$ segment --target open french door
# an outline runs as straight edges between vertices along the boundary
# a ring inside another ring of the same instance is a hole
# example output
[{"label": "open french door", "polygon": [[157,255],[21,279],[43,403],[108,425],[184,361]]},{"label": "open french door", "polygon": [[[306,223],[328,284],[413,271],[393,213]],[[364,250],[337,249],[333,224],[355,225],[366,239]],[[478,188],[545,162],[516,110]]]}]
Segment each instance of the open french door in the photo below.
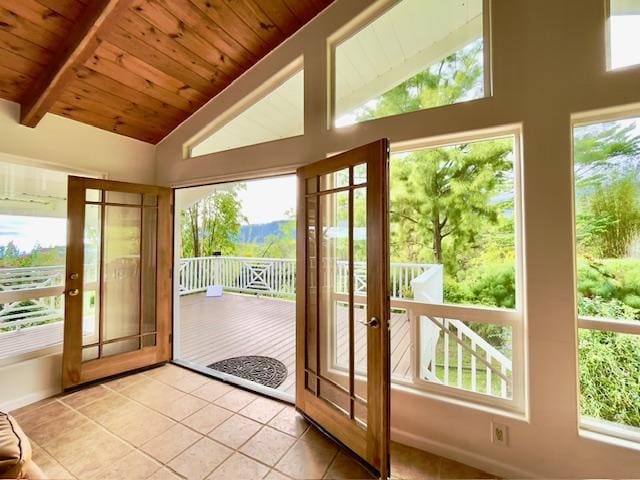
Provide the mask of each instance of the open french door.
[{"label": "open french door", "polygon": [[172,191],[167,188],[71,176],[68,180],[68,222],[66,268],[64,339],[63,356],[63,389],[98,379],[169,360],[171,353]]},{"label": "open french door", "polygon": [[388,321],[390,317],[388,281],[389,259],[387,250],[388,224],[388,140],[383,139],[298,169],[297,292],[297,367],[296,407],[314,422],[358,455],[382,478],[388,478],[389,474],[390,334]]}]

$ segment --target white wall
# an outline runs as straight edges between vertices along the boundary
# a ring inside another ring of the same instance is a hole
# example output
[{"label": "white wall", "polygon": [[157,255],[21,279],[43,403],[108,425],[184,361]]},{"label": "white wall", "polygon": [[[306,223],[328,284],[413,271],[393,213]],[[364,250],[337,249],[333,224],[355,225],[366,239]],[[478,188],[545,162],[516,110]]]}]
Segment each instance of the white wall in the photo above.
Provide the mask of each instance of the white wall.
[{"label": "white wall", "polygon": [[[27,128],[19,124],[19,104],[0,99],[0,161],[13,161],[40,166],[50,165],[57,169],[106,175],[108,179],[133,182],[152,183],[154,178],[155,146],[55,115],[47,114],[35,129]],[[49,349],[47,353],[28,360],[10,363],[4,360],[0,366],[0,410],[10,410],[46,397],[61,391],[61,355],[58,349]]]},{"label": "white wall", "polygon": [[[392,393],[392,422],[395,437],[505,476],[588,477],[640,477],[640,447],[625,446],[612,440],[587,438],[578,433],[576,321],[572,196],[571,116],[578,112],[640,102],[640,67],[607,73],[605,66],[605,0],[491,0],[493,75],[493,96],[481,100],[376,120],[340,130],[326,129],[328,83],[326,39],[374,3],[367,0],[337,0],[330,8],[279,47],[157,145],[157,182],[170,185],[192,185],[209,181],[245,178],[270,173],[290,173],[297,166],[382,137],[390,137],[392,148],[416,139],[428,139],[509,124],[523,125],[524,289],[528,370],[528,407],[525,415],[514,416],[397,388]],[[182,155],[186,144],[212,121],[260,87],[301,53],[305,58],[305,136],[185,160]],[[510,428],[510,445],[506,448],[490,444],[490,422],[495,419]]]}]

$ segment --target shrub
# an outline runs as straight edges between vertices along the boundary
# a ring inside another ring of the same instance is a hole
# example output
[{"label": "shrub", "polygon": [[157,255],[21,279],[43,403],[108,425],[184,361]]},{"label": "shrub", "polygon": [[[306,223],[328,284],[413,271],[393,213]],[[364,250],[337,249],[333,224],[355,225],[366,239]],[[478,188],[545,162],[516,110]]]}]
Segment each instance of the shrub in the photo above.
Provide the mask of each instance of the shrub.
[{"label": "shrub", "polygon": [[580,402],[582,415],[636,427],[640,427],[640,337],[636,336],[591,330],[581,330],[579,336],[580,382],[581,394]]}]

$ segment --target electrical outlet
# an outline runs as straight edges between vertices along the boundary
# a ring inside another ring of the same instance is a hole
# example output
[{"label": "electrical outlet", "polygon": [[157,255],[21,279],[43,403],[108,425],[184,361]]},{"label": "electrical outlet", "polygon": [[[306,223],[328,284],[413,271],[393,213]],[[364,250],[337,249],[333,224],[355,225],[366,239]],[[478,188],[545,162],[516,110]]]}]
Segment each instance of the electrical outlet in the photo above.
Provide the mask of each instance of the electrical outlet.
[{"label": "electrical outlet", "polygon": [[502,446],[508,446],[508,428],[506,425],[494,422],[492,422],[491,425],[492,430],[491,431],[491,439],[492,443]]}]

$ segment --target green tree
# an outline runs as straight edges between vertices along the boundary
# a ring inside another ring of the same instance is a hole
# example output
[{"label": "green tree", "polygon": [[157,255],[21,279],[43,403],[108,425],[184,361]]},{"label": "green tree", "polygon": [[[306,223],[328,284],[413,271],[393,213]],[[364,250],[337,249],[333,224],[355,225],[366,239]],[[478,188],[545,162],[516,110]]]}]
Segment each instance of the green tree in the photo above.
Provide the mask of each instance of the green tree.
[{"label": "green tree", "polygon": [[246,219],[241,212],[241,204],[238,198],[239,189],[244,187],[241,185],[218,191],[199,201],[181,212],[181,223],[182,257],[190,257],[209,256],[216,252],[220,252],[225,255],[234,254],[236,247],[236,238],[240,231],[241,225]]}]

